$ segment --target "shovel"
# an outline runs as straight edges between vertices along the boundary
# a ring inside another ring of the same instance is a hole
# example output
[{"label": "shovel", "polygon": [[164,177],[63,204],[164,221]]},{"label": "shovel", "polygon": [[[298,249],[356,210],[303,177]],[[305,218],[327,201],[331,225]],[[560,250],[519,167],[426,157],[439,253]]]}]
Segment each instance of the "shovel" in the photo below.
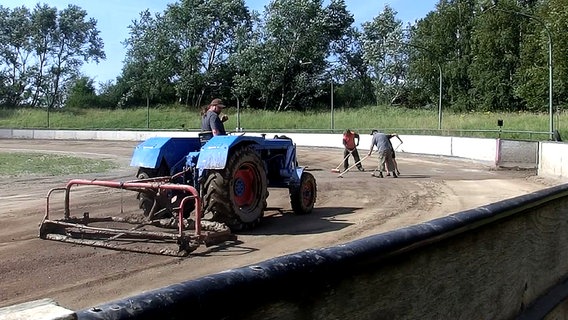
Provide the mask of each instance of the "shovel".
[{"label": "shovel", "polygon": [[340,167],[348,157],[352,154],[353,150],[351,150],[338,165],[335,169],[331,169],[331,172],[338,173],[341,171],[339,169]]},{"label": "shovel", "polygon": [[342,175],[349,171],[349,170],[353,168],[359,164],[371,155],[367,154],[367,155],[351,166],[338,175],[338,177],[342,177]]}]

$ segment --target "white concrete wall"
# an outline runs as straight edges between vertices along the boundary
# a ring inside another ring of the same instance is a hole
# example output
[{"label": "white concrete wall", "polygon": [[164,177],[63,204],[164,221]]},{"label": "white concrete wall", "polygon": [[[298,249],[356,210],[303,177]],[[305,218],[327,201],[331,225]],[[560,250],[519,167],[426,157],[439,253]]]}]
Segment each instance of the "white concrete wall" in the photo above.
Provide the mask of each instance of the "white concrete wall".
[{"label": "white concrete wall", "polygon": [[12,138],[12,129],[0,129],[0,139],[11,138]]},{"label": "white concrete wall", "polygon": [[[403,141],[403,144],[398,147],[398,151],[403,152],[415,153],[422,154],[437,155],[452,156],[452,137],[432,136],[406,135],[400,135],[400,137]],[[396,142],[396,138],[392,140],[393,144],[393,147],[397,148]]]},{"label": "white concrete wall", "polygon": [[[463,138],[436,136],[401,135],[402,144],[395,138],[392,139],[393,147],[399,152],[404,152],[420,154],[437,155],[457,157],[472,159],[484,162],[495,163],[497,149],[496,140],[492,139]],[[343,148],[342,141],[342,134],[309,134],[287,133],[267,133],[265,136],[270,138],[276,135],[285,135],[293,139],[296,144],[300,146],[329,147]],[[368,151],[371,146],[372,136],[368,133],[360,133],[360,140],[359,149]]]},{"label": "white concrete wall", "polygon": [[540,142],[538,174],[540,176],[564,180],[568,180],[568,144],[560,142],[547,142]]},{"label": "white concrete wall", "polygon": [[[568,169],[564,169],[568,161],[568,144],[556,142],[541,142],[502,140],[497,139],[409,135],[401,135],[402,143],[401,145],[396,138],[392,140],[394,148],[399,152],[457,157],[475,160],[499,167],[511,167],[538,168],[538,174],[549,177],[568,179]],[[113,140],[142,141],[154,136],[185,137],[196,137],[198,132],[184,131],[146,131],[64,130],[4,129],[0,129],[0,138],[35,139],[100,140]],[[266,132],[266,137],[271,138],[275,135],[285,135],[293,139],[298,146],[326,147],[342,148],[342,134],[314,134]],[[361,132],[359,149],[368,150],[371,143],[371,135],[367,132]],[[252,135],[260,136],[262,133],[246,133]]]},{"label": "white concrete wall", "polygon": [[498,164],[494,161],[497,159],[498,145],[495,139],[490,139],[454,137],[452,139],[452,156],[463,158],[474,159],[482,161],[491,162]]}]

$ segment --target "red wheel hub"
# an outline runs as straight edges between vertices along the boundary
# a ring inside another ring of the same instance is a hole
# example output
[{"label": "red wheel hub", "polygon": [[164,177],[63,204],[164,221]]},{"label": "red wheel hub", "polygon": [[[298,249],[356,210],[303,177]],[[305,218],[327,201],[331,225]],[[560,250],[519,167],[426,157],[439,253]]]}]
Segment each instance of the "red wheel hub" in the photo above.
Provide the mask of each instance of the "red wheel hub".
[{"label": "red wheel hub", "polygon": [[256,177],[256,173],[254,169],[249,166],[242,166],[236,173],[234,177],[234,186],[233,188],[235,197],[234,198],[235,204],[242,207],[245,206],[249,206],[254,204],[256,192],[255,193],[256,184],[255,186]]}]

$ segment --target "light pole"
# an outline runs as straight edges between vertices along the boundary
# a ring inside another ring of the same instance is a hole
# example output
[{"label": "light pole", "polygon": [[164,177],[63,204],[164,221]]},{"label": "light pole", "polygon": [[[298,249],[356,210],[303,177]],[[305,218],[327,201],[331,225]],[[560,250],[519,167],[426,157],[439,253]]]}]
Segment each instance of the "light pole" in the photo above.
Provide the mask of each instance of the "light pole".
[{"label": "light pole", "polygon": [[[330,109],[331,113],[330,118],[330,128],[333,133],[333,131],[335,126],[334,123],[334,85],[333,74],[330,70]],[[314,62],[310,61],[305,61],[299,60],[300,66],[312,64]],[[329,61],[330,64],[334,64],[339,63],[339,61]],[[325,69],[327,70],[332,66],[328,66],[329,67]]]},{"label": "light pole", "polygon": [[[331,111],[330,118],[330,128],[333,133],[333,131],[335,126],[334,123],[334,86],[333,73],[330,71],[329,75],[330,79],[330,113]],[[304,61],[300,60],[299,62],[300,66],[312,64],[314,62],[310,61]],[[340,62],[338,61],[328,61],[328,63],[332,65]],[[329,70],[332,66],[328,66],[325,70]]]},{"label": "light pole", "polygon": [[334,85],[333,76],[330,77],[331,87],[331,98],[330,102],[331,116],[331,129],[333,133],[334,127]]},{"label": "light pole", "polygon": [[[330,120],[330,126],[332,133],[335,128],[334,119],[334,88],[333,69],[331,69],[330,72],[330,113],[331,111]],[[330,64],[333,65],[341,62],[336,60],[337,61],[329,61]],[[331,68],[331,66],[328,67]]]},{"label": "light pole", "polygon": [[240,101],[238,96],[234,93],[233,94],[237,101],[237,129],[236,127],[237,132],[241,132],[242,128],[241,129],[240,116]]},{"label": "light pole", "polygon": [[497,7],[497,1],[492,1],[492,6],[486,9],[482,8],[482,12],[487,11],[492,9],[504,12],[521,15],[534,20],[541,24],[545,30],[548,38],[548,54],[549,84],[549,135],[551,140],[554,140],[553,135],[554,131],[553,108],[553,71],[552,48],[552,36],[550,31],[544,22],[540,19],[535,16],[525,13],[501,8]]},{"label": "light pole", "polygon": [[150,126],[150,113],[149,102],[149,98],[147,98],[147,104],[146,108],[147,114],[147,127],[149,130]]},{"label": "light pole", "polygon": [[441,130],[442,128],[442,87],[443,83],[442,72],[441,64],[438,62],[437,61],[439,72],[439,92],[438,111],[438,130]]}]

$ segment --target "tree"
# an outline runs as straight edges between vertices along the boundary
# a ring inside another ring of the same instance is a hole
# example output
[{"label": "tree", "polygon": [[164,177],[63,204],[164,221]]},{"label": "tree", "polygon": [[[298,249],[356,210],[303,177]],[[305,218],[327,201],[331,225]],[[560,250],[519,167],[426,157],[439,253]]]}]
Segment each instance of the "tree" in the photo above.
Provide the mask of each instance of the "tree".
[{"label": "tree", "polygon": [[552,52],[555,82],[553,90],[556,101],[566,101],[566,87],[564,79],[567,71],[567,64],[564,58],[568,52],[568,39],[564,36],[568,14],[565,9],[566,1],[550,0],[539,4],[534,2],[519,8],[520,12],[530,15],[534,18],[522,16],[525,22],[521,31],[522,41],[520,49],[520,65],[514,78],[515,86],[515,94],[525,102],[527,110],[536,111],[547,111],[549,106],[549,70],[548,66],[549,52],[549,34],[552,41]]},{"label": "tree", "polygon": [[98,61],[105,58],[102,40],[96,27],[96,20],[90,19],[86,20],[87,13],[77,6],[71,5],[67,8],[59,12],[54,8],[38,4],[32,11],[22,6],[11,11],[0,6],[0,68],[0,78],[3,79],[1,90],[6,93],[0,103],[11,106],[18,106],[25,105],[52,108],[63,104],[65,88],[68,80],[76,76],[83,63],[90,61]]},{"label": "tree", "polygon": [[444,83],[442,95],[449,105],[445,108],[451,108],[455,110],[470,110],[477,104],[472,101],[471,93],[472,89],[470,74],[470,66],[474,57],[472,51],[472,33],[474,29],[474,23],[475,11],[478,0],[441,0],[436,7],[436,11],[431,12],[417,22],[413,30],[411,44],[425,49],[413,50],[410,67],[410,77],[416,85],[417,90],[422,87],[431,101],[439,98],[439,67],[442,67]]},{"label": "tree", "polygon": [[[546,22],[548,27],[552,34],[553,46],[554,79],[558,79],[554,84],[554,100],[557,105],[557,110],[561,107],[568,107],[568,82],[564,79],[568,79],[568,59],[564,59],[568,56],[568,38],[565,31],[568,30],[568,12],[566,8],[567,3],[566,0],[549,0],[544,5],[539,8],[541,16]],[[543,39],[541,35],[541,44]]]},{"label": "tree", "polygon": [[124,88],[125,83],[120,81],[121,79],[119,76],[115,81],[111,80],[105,82],[99,83],[99,87],[97,93],[97,95],[101,108],[106,108],[113,109],[117,108],[122,95],[129,90]]},{"label": "tree", "polygon": [[94,108],[100,107],[99,100],[96,94],[96,92],[93,79],[85,76],[80,76],[72,81],[72,83],[68,91],[66,100],[65,107],[71,109]]},{"label": "tree", "polygon": [[11,11],[0,6],[0,101],[0,105],[11,107],[18,107],[25,103],[30,94],[30,80],[33,74],[33,49],[30,40],[31,18],[31,14],[29,10],[23,6],[16,8]]},{"label": "tree", "polygon": [[402,26],[402,22],[396,18],[396,13],[390,6],[386,5],[381,13],[370,22],[367,22],[362,25],[363,30],[361,38],[363,49],[363,58],[369,67],[369,72],[374,88],[375,97],[378,104],[391,104],[395,102],[400,95],[406,81],[407,56],[404,50],[400,50],[404,43]]},{"label": "tree", "polygon": [[263,16],[252,38],[254,41],[241,51],[240,69],[246,76],[237,78],[237,86],[258,93],[258,99],[262,108],[267,108],[271,107],[279,111],[297,108],[304,103],[308,93],[321,84],[321,76],[327,66],[326,58],[330,55],[332,42],[340,40],[346,33],[353,21],[352,15],[347,11],[343,0],[334,0],[325,8],[322,0],[274,0],[266,8]]},{"label": "tree", "polygon": [[186,27],[181,29],[183,33],[174,37],[176,46],[182,49],[183,54],[178,59],[180,64],[188,67],[179,70],[180,80],[179,91],[188,93],[192,91],[196,93],[195,103],[199,105],[206,90],[219,85],[228,86],[232,75],[229,70],[229,58],[238,51],[236,39],[239,34],[246,33],[251,29],[251,19],[250,14],[243,0],[212,0],[208,1],[202,1],[197,5],[188,1],[178,8],[186,15],[179,15],[178,23]]},{"label": "tree", "polygon": [[[129,87],[123,99],[127,100],[133,95],[138,95],[145,98],[147,107],[149,107],[151,98],[159,94],[164,86],[169,83],[169,79],[173,73],[170,55],[167,54],[167,49],[162,47],[167,45],[168,40],[163,29],[162,17],[158,14],[154,18],[148,9],[140,13],[140,20],[135,20],[130,27],[130,38],[125,41],[127,48],[127,53],[122,75]],[[121,106],[125,105],[125,101],[121,101]]]},{"label": "tree", "polygon": [[[498,10],[489,10],[478,15],[477,22],[472,41],[474,58],[470,67],[470,78],[475,89],[473,99],[477,102],[480,110],[490,111],[501,110],[517,110],[522,108],[522,101],[515,97],[514,90],[514,76],[520,64],[519,55],[522,38],[522,25],[526,20],[518,15]],[[516,1],[509,1],[511,6],[516,6]],[[510,7],[510,11],[518,11],[517,7]]]},{"label": "tree", "polygon": [[50,59],[53,53],[53,41],[55,30],[57,30],[57,9],[49,7],[45,5],[35,7],[31,20],[33,28],[33,32],[31,38],[32,44],[35,51],[36,61],[33,82],[34,91],[30,105],[37,106],[44,97],[48,94],[46,73],[50,63]]},{"label": "tree", "polygon": [[138,74],[131,82],[141,88],[148,88],[137,91],[158,94],[173,85],[180,100],[187,104],[198,106],[212,83],[226,82],[228,58],[236,51],[235,36],[242,29],[247,29],[250,23],[250,18],[243,0],[186,0],[169,5],[162,15],[151,16],[149,12],[141,13],[141,19],[130,26],[132,36],[125,42],[128,47],[127,62],[123,76]]},{"label": "tree", "polygon": [[361,39],[362,35],[360,31],[355,28],[350,28],[345,37],[339,41],[336,42],[332,48],[334,53],[337,58],[337,62],[334,66],[336,71],[334,81],[340,84],[338,91],[334,98],[338,105],[342,105],[346,107],[352,107],[371,104],[376,102],[373,93],[373,85],[369,74],[368,65],[363,56],[364,54]]},{"label": "tree", "polygon": [[52,108],[57,104],[62,103],[61,94],[63,87],[69,79],[77,75],[79,70],[83,63],[92,60],[97,62],[105,57],[102,40],[99,36],[99,32],[96,28],[96,20],[93,18],[86,20],[87,12],[76,5],[70,5],[59,13],[57,20],[57,27],[52,34],[51,43],[51,63],[49,73],[46,77],[49,82],[47,98],[48,103],[46,108]]}]

